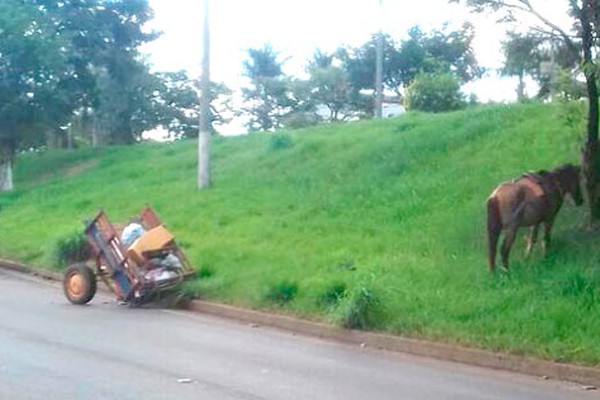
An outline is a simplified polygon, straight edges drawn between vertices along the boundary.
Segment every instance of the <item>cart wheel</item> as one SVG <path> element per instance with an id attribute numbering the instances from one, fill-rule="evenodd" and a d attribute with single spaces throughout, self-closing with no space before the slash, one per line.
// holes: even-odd
<path id="1" fill-rule="evenodd" d="M 65 295 L 71 303 L 81 305 L 85 304 L 92 300 L 96 292 L 97 287 L 96 282 L 96 277 L 94 272 L 88 265 L 81 263 L 70 265 L 64 275 L 63 286 Z"/>

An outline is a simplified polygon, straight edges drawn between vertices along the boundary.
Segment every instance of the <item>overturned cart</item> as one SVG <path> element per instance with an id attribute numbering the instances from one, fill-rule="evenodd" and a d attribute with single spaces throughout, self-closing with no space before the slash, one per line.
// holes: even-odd
<path id="1" fill-rule="evenodd" d="M 100 211 L 94 219 L 86 222 L 85 234 L 92 249 L 94 268 L 87 263 L 79 263 L 69 266 L 65 273 L 63 283 L 64 293 L 70 302 L 76 304 L 85 304 L 92 300 L 96 292 L 97 277 L 106 284 L 119 300 L 135 305 L 139 305 L 155 299 L 162 293 L 172 289 L 185 280 L 193 276 L 195 272 L 184 253 L 176 243 L 174 237 L 164 226 L 155 212 L 150 207 L 146 207 L 135 222 L 126 226 L 122 231 L 110 223 L 104 211 Z"/>

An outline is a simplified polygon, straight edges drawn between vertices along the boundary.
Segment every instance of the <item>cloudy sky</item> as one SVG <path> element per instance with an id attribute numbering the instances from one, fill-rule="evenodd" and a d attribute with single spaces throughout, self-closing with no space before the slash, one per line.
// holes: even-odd
<path id="1" fill-rule="evenodd" d="M 501 66 L 500 45 L 506 26 L 496 24 L 494 16 L 470 14 L 464 7 L 442 0 L 382 0 L 380 9 L 378 0 L 210 0 L 211 29 L 211 80 L 223 82 L 233 89 L 243 84 L 242 65 L 249 48 L 259 48 L 269 42 L 281 55 L 281 59 L 288 59 L 284 65 L 285 72 L 294 75 L 301 74 L 304 66 L 316 48 L 330 52 L 342 45 L 359 46 L 368 40 L 380 27 L 396 39 L 404 38 L 408 29 L 419 24 L 424 31 L 439 28 L 445 23 L 458 27 L 466 20 L 473 22 L 476 28 L 475 51 L 480 65 L 494 70 Z M 188 70 L 191 76 L 199 76 L 202 50 L 203 0 L 149 0 L 156 16 L 148 27 L 163 32 L 161 38 L 143 48 L 156 71 Z M 511 80 L 498 80 L 494 73 L 488 78 L 469 86 L 466 90 L 475 92 L 482 101 L 492 100 L 496 101 L 511 100 L 515 98 L 515 83 Z M 565 19 L 564 0 L 531 0 L 552 20 Z"/>

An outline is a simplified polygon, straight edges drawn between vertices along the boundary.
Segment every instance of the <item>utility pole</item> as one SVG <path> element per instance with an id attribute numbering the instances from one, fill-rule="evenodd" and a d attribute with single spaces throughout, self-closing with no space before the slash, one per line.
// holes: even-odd
<path id="1" fill-rule="evenodd" d="M 202 68 L 200 82 L 200 100 L 198 147 L 198 188 L 202 189 L 210 187 L 210 151 L 209 147 L 210 143 L 210 128 L 211 124 L 210 117 L 210 70 L 210 50 L 209 46 L 210 42 L 209 31 L 209 0 L 204 0 L 203 54 L 202 59 Z"/>
<path id="2" fill-rule="evenodd" d="M 383 35 L 381 26 L 382 10 L 382 0 L 379 0 L 379 16 L 378 21 L 379 25 L 379 29 L 376 40 L 376 60 L 375 83 L 375 118 L 382 118 L 383 92 L 383 81 L 382 77 L 383 73 Z"/>

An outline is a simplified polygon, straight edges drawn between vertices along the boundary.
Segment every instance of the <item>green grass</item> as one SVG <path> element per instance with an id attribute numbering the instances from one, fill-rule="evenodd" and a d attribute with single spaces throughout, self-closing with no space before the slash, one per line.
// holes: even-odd
<path id="1" fill-rule="evenodd" d="M 103 206 L 113 221 L 123 222 L 150 203 L 167 223 L 197 268 L 206 272 L 197 285 L 204 298 L 251 308 L 270 308 L 316 320 L 339 321 L 348 315 L 373 329 L 459 344 L 591 365 L 600 364 L 600 313 L 600 280 L 598 236 L 584 232 L 585 210 L 567 203 L 558 218 L 549 255 L 544 258 L 538 252 L 525 261 L 520 240 L 513 250 L 511 276 L 488 274 L 485 255 L 484 202 L 495 185 L 526 171 L 578 161 L 581 140 L 580 105 L 531 105 L 489 106 L 446 114 L 409 114 L 388 120 L 326 125 L 307 130 L 215 139 L 212 146 L 214 187 L 204 192 L 196 190 L 196 141 L 22 155 L 16 167 L 16 192 L 0 195 L 0 255 L 53 268 L 56 243 L 82 227 L 81 222 Z M 267 299 L 272 294 L 287 296 L 274 307 Z"/>

